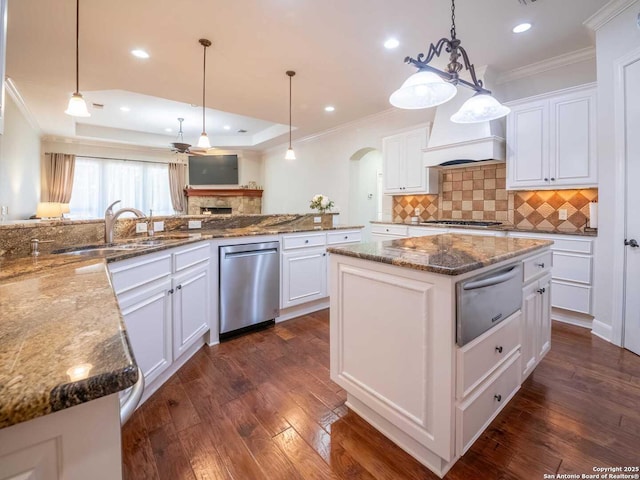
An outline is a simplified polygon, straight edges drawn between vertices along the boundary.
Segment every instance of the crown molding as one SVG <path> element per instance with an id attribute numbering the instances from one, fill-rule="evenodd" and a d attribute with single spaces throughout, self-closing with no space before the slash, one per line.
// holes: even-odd
<path id="1" fill-rule="evenodd" d="M 5 81 L 5 87 L 6 91 L 12 99 L 31 127 L 39 136 L 43 133 L 35 117 L 28 107 L 25 101 L 14 82 L 11 78 L 7 77 Z"/>
<path id="2" fill-rule="evenodd" d="M 582 24 L 594 31 L 598 30 L 629 7 L 638 2 L 638 0 L 611 0 Z"/>
<path id="3" fill-rule="evenodd" d="M 550 58 L 505 72 L 499 75 L 496 80 L 496 84 L 502 84 L 566 66 L 590 60 L 595 59 L 596 55 L 596 50 L 594 46 L 590 46 L 585 48 Z"/>
<path id="4" fill-rule="evenodd" d="M 47 142 L 69 144 L 110 149 L 117 149 L 143 153 L 152 153 L 163 154 L 172 153 L 168 148 L 138 145 L 130 143 L 121 142 L 112 142 L 79 138 L 51 135 L 45 135 L 40 139 L 43 143 Z"/>

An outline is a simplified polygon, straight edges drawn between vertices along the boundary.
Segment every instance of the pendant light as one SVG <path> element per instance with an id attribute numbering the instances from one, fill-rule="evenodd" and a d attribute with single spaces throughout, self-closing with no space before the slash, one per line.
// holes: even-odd
<path id="1" fill-rule="evenodd" d="M 76 89 L 69 101 L 68 106 L 65 113 L 71 116 L 80 117 L 88 117 L 90 116 L 84 99 L 79 90 L 79 0 L 76 0 Z"/>
<path id="2" fill-rule="evenodd" d="M 406 80 L 401 87 L 390 96 L 389 101 L 394 106 L 405 109 L 416 109 L 433 107 L 447 102 L 457 94 L 457 85 L 463 86 L 473 90 L 477 93 L 470 99 L 465 102 L 458 112 L 451 117 L 451 121 L 458 123 L 477 123 L 494 120 L 510 114 L 510 109 L 498 102 L 484 86 L 482 81 L 476 77 L 475 68 L 457 36 L 455 20 L 455 0 L 451 0 L 451 17 L 452 25 L 450 31 L 451 38 L 442 38 L 436 43 L 430 45 L 427 55 L 420 53 L 416 58 L 406 57 L 405 62 L 417 67 L 418 71 Z M 431 61 L 442 54 L 443 50 L 449 53 L 449 62 L 445 70 L 440 70 L 430 65 Z M 471 78 L 471 82 L 461 79 L 459 73 L 464 69 L 468 71 Z"/>
<path id="3" fill-rule="evenodd" d="M 207 47 L 211 46 L 211 41 L 204 39 L 200 39 L 199 42 L 203 47 L 204 52 L 203 67 L 203 95 L 202 118 L 202 122 L 203 126 L 201 135 L 198 141 L 197 146 L 200 148 L 208 149 L 212 147 L 207 134 L 205 126 L 206 92 L 206 53 Z"/>
<path id="4" fill-rule="evenodd" d="M 286 74 L 289 78 L 289 139 L 289 147 L 286 153 L 285 158 L 287 160 L 296 160 L 295 152 L 292 147 L 292 79 L 294 75 L 295 77 L 296 71 L 286 71 Z"/>

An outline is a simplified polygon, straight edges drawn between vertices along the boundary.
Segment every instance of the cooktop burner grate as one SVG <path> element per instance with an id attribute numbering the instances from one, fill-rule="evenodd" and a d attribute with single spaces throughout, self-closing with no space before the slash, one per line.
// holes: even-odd
<path id="1" fill-rule="evenodd" d="M 471 226 L 482 227 L 497 226 L 502 225 L 502 222 L 484 221 L 457 220 L 431 220 L 429 221 L 421 222 L 422 224 L 439 225 Z"/>

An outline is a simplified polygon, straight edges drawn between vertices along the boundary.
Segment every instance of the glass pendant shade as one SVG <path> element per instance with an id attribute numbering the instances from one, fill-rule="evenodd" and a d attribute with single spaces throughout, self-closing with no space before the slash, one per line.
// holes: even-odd
<path id="1" fill-rule="evenodd" d="M 511 109 L 501 104 L 493 97 L 487 94 L 476 94 L 464 103 L 458 112 L 451 117 L 451 122 L 464 124 L 485 122 L 501 118 L 509 114 Z"/>
<path id="2" fill-rule="evenodd" d="M 408 109 L 420 109 L 438 106 L 452 99 L 457 94 L 457 88 L 453 85 L 444 81 L 441 77 L 432 72 L 426 71 L 419 71 L 407 79 L 400 88 L 393 93 L 389 99 L 390 103 L 397 108 Z"/>
<path id="3" fill-rule="evenodd" d="M 78 117 L 90 117 L 90 113 L 88 111 L 87 106 L 85 101 L 80 93 L 76 92 L 72 96 L 69 101 L 67 109 L 66 108 L 65 113 L 71 116 Z"/>
<path id="4" fill-rule="evenodd" d="M 197 145 L 199 148 L 203 148 L 207 149 L 211 148 L 211 144 L 207 135 L 206 132 L 202 132 L 201 136 L 199 138 Z"/>
<path id="5" fill-rule="evenodd" d="M 285 160 L 296 160 L 295 152 L 294 152 L 293 148 L 290 147 L 287 151 L 285 156 Z"/>

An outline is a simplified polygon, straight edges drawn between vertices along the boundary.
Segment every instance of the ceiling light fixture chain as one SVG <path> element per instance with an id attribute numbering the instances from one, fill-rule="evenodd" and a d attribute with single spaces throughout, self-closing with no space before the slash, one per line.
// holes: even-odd
<path id="1" fill-rule="evenodd" d="M 465 102 L 458 112 L 451 118 L 453 122 L 462 123 L 477 123 L 503 117 L 511 111 L 491 96 L 491 91 L 485 88 L 483 81 L 477 78 L 475 68 L 457 36 L 456 25 L 455 0 L 451 0 L 451 27 L 450 32 L 451 38 L 442 38 L 435 43 L 430 44 L 427 54 L 422 53 L 418 54 L 417 58 L 405 57 L 405 62 L 418 68 L 418 72 L 414 74 L 405 81 L 401 87 L 390 96 L 390 103 L 398 108 L 413 109 L 428 108 L 443 104 L 452 99 L 457 93 L 457 86 L 461 85 L 471 89 L 475 92 L 475 96 Z M 449 55 L 449 62 L 444 71 L 430 65 L 434 58 L 442 56 L 443 48 Z M 464 69 L 468 71 L 471 81 L 460 78 L 460 73 Z"/>
<path id="2" fill-rule="evenodd" d="M 286 153 L 285 158 L 287 160 L 296 160 L 295 153 L 292 147 L 292 78 L 296 75 L 296 71 L 289 70 L 285 72 L 289 79 L 289 147 Z"/>

